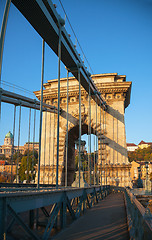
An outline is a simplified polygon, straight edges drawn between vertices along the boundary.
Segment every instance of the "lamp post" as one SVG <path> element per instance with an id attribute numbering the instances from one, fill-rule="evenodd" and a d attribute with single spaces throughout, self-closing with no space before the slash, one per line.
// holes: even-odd
<path id="1" fill-rule="evenodd" d="M 148 191 L 148 162 L 145 162 L 146 174 L 145 188 L 145 191 Z"/>
<path id="2" fill-rule="evenodd" d="M 141 178 L 141 167 L 140 166 L 136 169 L 138 169 L 138 173 L 137 186 L 139 188 L 143 188 L 143 184 Z"/>

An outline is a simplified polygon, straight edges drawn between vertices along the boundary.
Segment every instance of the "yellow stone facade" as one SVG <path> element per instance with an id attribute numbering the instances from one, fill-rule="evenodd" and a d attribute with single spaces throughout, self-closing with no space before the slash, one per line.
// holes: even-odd
<path id="1" fill-rule="evenodd" d="M 95 132 L 98 137 L 98 161 L 99 181 L 100 183 L 102 178 L 102 184 L 107 184 L 123 186 L 130 186 L 130 163 L 128 162 L 126 142 L 125 127 L 124 117 L 125 109 L 130 103 L 131 82 L 126 82 L 126 76 L 122 75 L 121 76 L 116 73 L 112 73 L 108 74 L 104 74 L 92 75 L 92 78 L 108 105 L 108 107 L 105 118 L 106 118 L 106 123 L 101 117 L 102 123 L 102 129 L 100 132 L 100 109 L 103 117 L 103 111 L 98 105 L 97 112 L 97 127 L 96 124 L 96 109 L 95 101 L 91 99 L 91 130 L 93 134 Z M 49 182 L 55 184 L 56 178 L 56 163 L 57 131 L 56 133 L 57 125 L 57 115 L 53 113 L 43 113 L 42 139 L 41 160 L 41 165 L 40 182 L 45 183 Z M 79 136 L 79 88 L 78 81 L 73 77 L 69 77 L 69 116 L 68 135 L 69 139 L 68 144 L 68 185 L 71 185 L 74 180 L 75 166 L 75 140 L 77 140 Z M 67 83 L 66 78 L 61 79 L 60 106 L 62 110 L 60 118 L 60 126 L 59 165 L 59 184 L 64 185 L 65 174 L 65 151 L 66 129 L 66 111 Z M 44 86 L 45 87 L 43 99 L 46 103 L 57 106 L 57 91 L 58 83 L 57 78 L 53 80 L 49 80 Z M 88 114 L 89 113 L 88 106 L 88 93 L 81 87 L 81 101 L 82 131 L 82 135 L 88 133 L 88 121 L 89 123 Z M 38 91 L 34 93 L 40 100 L 40 91 Z"/>
<path id="2" fill-rule="evenodd" d="M 137 180 L 138 178 L 138 167 L 140 167 L 140 164 L 134 161 L 131 162 L 130 176 L 132 180 Z"/>

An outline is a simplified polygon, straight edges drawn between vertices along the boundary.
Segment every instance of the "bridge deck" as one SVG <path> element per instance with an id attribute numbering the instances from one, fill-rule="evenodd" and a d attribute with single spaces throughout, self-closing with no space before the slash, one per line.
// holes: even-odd
<path id="1" fill-rule="evenodd" d="M 86 211 L 86 212 L 82 217 L 77 220 L 66 229 L 59 233 L 54 239 L 57 240 L 63 239 L 69 240 L 73 239 L 71 240 L 77 239 L 82 240 L 90 239 L 88 240 L 97 239 L 111 239 L 124 240 L 129 239 L 129 234 L 127 228 L 126 218 L 126 214 L 124 204 L 123 194 L 121 193 L 112 193 L 99 203 L 91 209 Z"/>

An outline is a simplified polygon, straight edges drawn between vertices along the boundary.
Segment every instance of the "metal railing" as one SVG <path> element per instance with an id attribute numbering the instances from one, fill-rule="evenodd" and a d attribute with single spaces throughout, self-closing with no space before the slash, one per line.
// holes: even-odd
<path id="1" fill-rule="evenodd" d="M 54 188 L 48 189 L 44 188 L 26 191 L 16 191 L 4 192 L 0 194 L 0 239 L 7 239 L 7 236 L 13 227 L 16 222 L 20 225 L 27 235 L 33 239 L 47 239 L 50 235 L 52 228 L 56 228 L 57 222 L 60 224 L 60 228 L 65 228 L 67 224 L 67 216 L 71 216 L 72 220 L 79 218 L 82 213 L 88 208 L 90 208 L 104 198 L 109 194 L 110 186 L 91 186 L 93 187 L 79 188 L 59 188 L 58 190 Z M 42 226 L 40 215 L 40 210 L 42 215 L 46 218 L 45 227 L 43 223 L 43 231 L 37 231 L 37 227 Z M 29 214 L 29 222 L 23 221 L 22 219 L 23 215 Z M 50 207 L 48 211 L 48 206 Z"/>
<path id="2" fill-rule="evenodd" d="M 152 238 L 152 215 L 149 208 L 144 208 L 141 203 L 137 200 L 135 196 L 129 189 L 121 187 L 117 187 L 111 186 L 111 190 L 112 189 L 115 191 L 119 191 L 124 192 L 124 196 L 126 209 L 127 217 L 128 228 L 130 236 L 130 239 L 141 240 L 151 240 Z"/>

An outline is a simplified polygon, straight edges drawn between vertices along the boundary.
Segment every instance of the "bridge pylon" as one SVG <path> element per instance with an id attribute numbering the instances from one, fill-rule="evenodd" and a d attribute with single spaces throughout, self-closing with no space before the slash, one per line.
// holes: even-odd
<path id="1" fill-rule="evenodd" d="M 131 186 L 130 171 L 130 164 L 128 160 L 127 152 L 124 115 L 125 115 L 125 109 L 130 103 L 131 82 L 126 82 L 126 76 L 115 73 L 111 73 L 109 74 L 102 74 L 92 75 L 93 80 L 101 94 L 104 98 L 108 106 L 106 111 L 105 111 L 97 105 L 97 125 L 95 121 L 96 112 L 95 101 L 91 98 L 91 133 L 95 133 L 98 138 L 98 164 L 97 168 L 99 184 L 107 184 L 119 186 Z M 41 144 L 42 148 L 41 153 L 40 183 L 48 183 L 48 178 L 50 183 L 55 184 L 56 180 L 56 158 L 57 136 L 56 130 L 57 128 L 57 117 L 55 113 L 44 112 L 43 115 L 42 140 Z M 79 137 L 79 85 L 77 81 L 74 77 L 69 77 L 69 98 L 68 102 L 69 106 L 68 115 L 69 119 L 68 128 L 68 185 L 72 184 L 74 180 L 75 168 L 75 142 Z M 59 184 L 64 185 L 65 178 L 66 134 L 66 109 L 67 99 L 66 78 L 62 78 L 61 81 L 60 108 L 61 106 L 59 145 Z M 81 86 L 81 112 L 82 134 L 88 134 L 89 115 L 88 100 L 88 93 Z M 57 106 L 57 79 L 52 80 L 44 84 L 45 89 L 43 93 L 43 100 L 45 103 Z M 35 94 L 40 100 L 40 91 L 36 91 Z M 101 115 L 101 125 L 100 122 L 100 113 Z"/>

